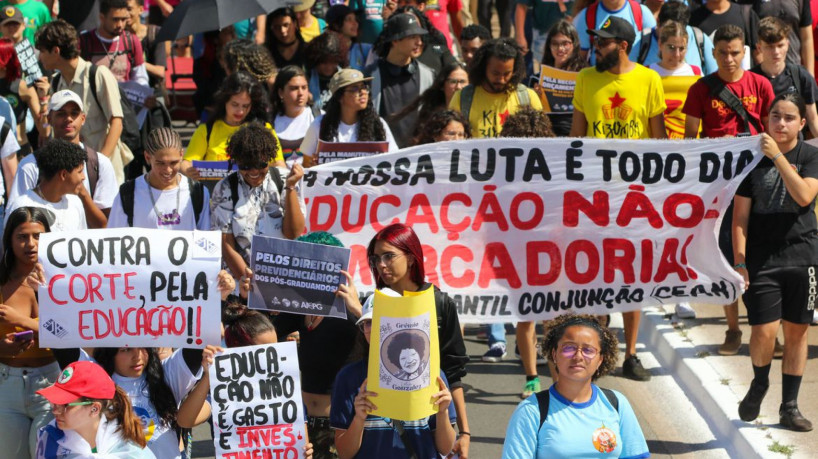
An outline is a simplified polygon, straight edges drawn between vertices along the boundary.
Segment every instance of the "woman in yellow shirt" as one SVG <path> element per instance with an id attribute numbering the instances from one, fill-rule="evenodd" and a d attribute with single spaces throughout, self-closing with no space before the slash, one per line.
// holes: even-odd
<path id="1" fill-rule="evenodd" d="M 268 98 L 261 84 L 249 75 L 241 72 L 237 72 L 230 75 L 225 81 L 216 96 L 216 103 L 217 111 L 210 121 L 200 125 L 194 133 L 184 156 L 182 170 L 185 175 L 195 179 L 199 178 L 198 170 L 192 166 L 191 160 L 217 161 L 225 161 L 230 158 L 226 150 L 229 138 L 244 124 L 254 121 L 264 122 L 266 127 L 275 135 L 275 131 L 268 121 Z M 278 146 L 273 158 L 273 164 L 278 167 L 284 167 L 285 165 L 279 141 Z"/>

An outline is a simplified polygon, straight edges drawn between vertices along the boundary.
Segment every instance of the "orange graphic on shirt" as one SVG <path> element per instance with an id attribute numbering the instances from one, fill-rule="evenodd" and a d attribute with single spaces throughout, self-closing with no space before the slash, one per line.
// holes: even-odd
<path id="1" fill-rule="evenodd" d="M 734 113 L 732 109 L 728 107 L 726 103 L 719 99 L 713 98 L 711 101 L 711 108 L 718 110 L 719 116 L 724 117 L 731 113 Z M 758 96 L 751 94 L 746 96 L 745 96 L 740 99 L 745 109 L 748 113 L 754 113 L 758 102 Z"/>
<path id="2" fill-rule="evenodd" d="M 602 106 L 603 115 L 606 120 L 612 120 L 616 118 L 624 121 L 627 120 L 634 110 L 628 105 L 624 104 L 626 98 L 621 97 L 617 91 L 613 97 L 608 98 L 611 102 L 611 104 L 606 104 Z"/>
<path id="3" fill-rule="evenodd" d="M 604 426 L 604 423 L 601 427 L 595 430 L 592 436 L 592 441 L 595 448 L 602 453 L 611 453 L 616 449 L 617 443 L 616 434 L 611 430 Z"/>

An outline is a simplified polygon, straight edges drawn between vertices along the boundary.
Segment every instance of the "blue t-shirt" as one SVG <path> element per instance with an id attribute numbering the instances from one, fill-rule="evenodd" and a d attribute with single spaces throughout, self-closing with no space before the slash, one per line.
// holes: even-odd
<path id="1" fill-rule="evenodd" d="M 363 13 L 359 18 L 361 25 L 358 38 L 361 43 L 374 43 L 381 32 L 383 28 L 382 9 L 386 4 L 386 0 L 350 0 L 349 7 L 353 10 Z"/>
<path id="2" fill-rule="evenodd" d="M 646 441 L 632 408 L 627 399 L 617 392 L 618 413 L 596 385 L 592 385 L 593 392 L 590 401 L 583 403 L 572 403 L 560 395 L 553 385 L 549 389 L 550 400 L 547 419 L 540 429 L 540 413 L 536 395 L 531 396 L 519 404 L 512 416 L 507 429 L 503 450 L 503 459 L 526 458 L 645 458 L 650 456 Z"/>
<path id="3" fill-rule="evenodd" d="M 367 376 L 367 362 L 364 360 L 348 365 L 341 369 L 336 378 L 332 392 L 330 422 L 331 428 L 347 430 L 355 417 L 354 400 L 361 385 Z M 369 415 L 366 420 L 360 448 L 355 458 L 400 458 L 408 456 L 399 434 L 388 423 L 389 419 L 377 416 Z M 439 459 L 440 457 L 436 449 L 433 432 L 436 426 L 436 415 L 416 421 L 404 421 L 403 426 L 419 459 Z M 456 421 L 455 404 L 451 403 L 448 408 L 449 420 L 453 425 Z M 448 387 L 448 383 L 442 371 L 440 375 Z M 391 420 L 396 423 L 401 421 Z"/>
<path id="4" fill-rule="evenodd" d="M 608 11 L 601 2 L 598 5 L 596 15 L 596 23 L 593 28 L 599 29 L 609 16 L 614 16 L 622 18 L 633 24 L 636 37 L 629 55 L 630 61 L 637 62 L 638 58 L 642 32 L 636 26 L 634 16 L 630 6 L 630 2 L 626 1 L 623 7 L 616 11 Z M 588 51 L 591 65 L 595 65 L 595 55 L 591 47 L 591 43 L 590 38 L 587 32 L 586 15 L 588 8 L 585 8 L 575 17 L 573 23 L 578 32 L 581 48 L 583 51 Z M 656 21 L 651 11 L 644 5 L 640 5 L 642 12 L 642 29 L 653 30 L 656 26 Z"/>
<path id="5" fill-rule="evenodd" d="M 703 33 L 703 54 L 705 62 L 702 64 L 698 45 L 692 27 L 688 25 L 686 29 L 688 36 L 688 41 L 685 62 L 690 65 L 697 66 L 702 69 L 702 75 L 707 75 L 717 71 L 717 64 L 713 56 L 713 50 L 714 46 L 710 37 Z M 647 67 L 652 64 L 660 61 L 659 54 L 659 46 L 656 28 L 651 35 L 651 44 L 647 56 L 643 65 Z"/>

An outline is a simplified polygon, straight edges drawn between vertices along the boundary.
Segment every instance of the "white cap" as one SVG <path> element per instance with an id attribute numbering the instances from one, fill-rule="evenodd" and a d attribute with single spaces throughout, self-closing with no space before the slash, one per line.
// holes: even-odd
<path id="1" fill-rule="evenodd" d="M 50 99 L 48 107 L 49 111 L 60 110 L 67 102 L 72 102 L 78 105 L 80 111 L 84 112 L 84 107 L 81 98 L 74 92 L 70 90 L 62 90 L 53 94 Z"/>
<path id="2" fill-rule="evenodd" d="M 361 323 L 365 320 L 372 320 L 373 312 L 373 307 L 375 294 L 368 297 L 365 301 L 362 307 L 362 315 L 356 323 L 356 325 Z M 401 295 L 395 291 L 389 288 L 385 288 L 378 291 L 386 295 L 394 297 L 400 297 Z"/>

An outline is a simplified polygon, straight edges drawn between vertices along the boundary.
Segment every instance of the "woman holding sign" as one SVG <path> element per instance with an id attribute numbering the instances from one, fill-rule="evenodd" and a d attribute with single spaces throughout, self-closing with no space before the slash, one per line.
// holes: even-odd
<path id="1" fill-rule="evenodd" d="M 41 430 L 37 446 L 37 459 L 64 459 L 97 457 L 131 459 L 152 459 L 156 457 L 146 445 L 142 432 L 142 422 L 132 408 L 127 394 L 115 385 L 113 381 L 99 365 L 89 361 L 79 361 L 66 366 L 54 385 L 36 392 L 50 402 L 55 420 Z"/>
<path id="2" fill-rule="evenodd" d="M 38 348 L 38 304 L 35 291 L 26 284 L 26 278 L 34 269 L 37 262 L 39 235 L 49 231 L 47 210 L 41 208 L 21 207 L 9 214 L 3 236 L 2 246 L 6 249 L 0 260 L 0 444 L 9 457 L 22 458 L 31 457 L 36 447 L 37 431 L 52 419 L 48 402 L 34 392 L 55 381 L 59 373 L 59 368 L 51 351 Z"/>

